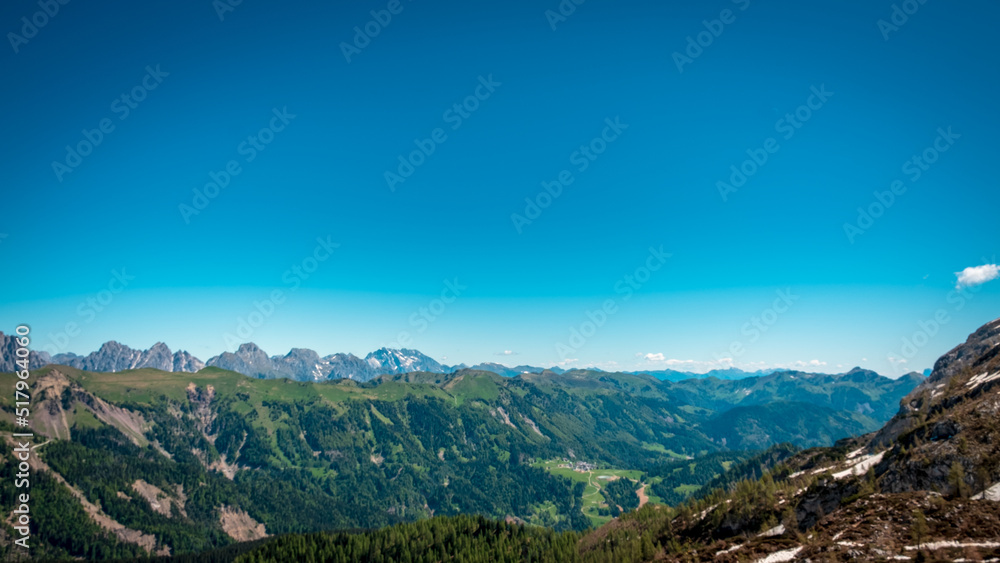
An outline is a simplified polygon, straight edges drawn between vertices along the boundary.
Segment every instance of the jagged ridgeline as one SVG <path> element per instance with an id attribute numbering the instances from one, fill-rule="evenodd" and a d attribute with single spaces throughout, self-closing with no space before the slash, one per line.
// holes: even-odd
<path id="1" fill-rule="evenodd" d="M 192 373 L 144 368 L 105 373 L 51 364 L 32 371 L 34 447 L 33 557 L 125 558 L 148 554 L 216 554 L 225 561 L 250 548 L 238 542 L 272 541 L 275 537 L 326 530 L 425 530 L 419 526 L 478 526 L 547 544 L 558 552 L 579 537 L 558 535 L 598 526 L 641 505 L 676 504 L 743 476 L 757 476 L 798 450 L 784 445 L 761 457 L 749 451 L 788 441 L 802 448 L 877 429 L 921 379 L 917 375 L 894 381 L 860 369 L 839 375 L 781 372 L 740 380 L 663 381 L 644 375 L 586 371 L 523 373 L 513 378 L 470 368 L 451 373 L 418 372 L 381 376 L 365 384 L 350 380 L 312 382 L 254 378 L 211 366 Z M 0 480 L 0 501 L 8 514 L 13 506 L 13 478 Z M 11 431 L 12 398 L 0 397 L 6 431 Z M 502 525 L 472 518 L 457 522 L 437 516 L 475 515 L 507 522 Z M 0 470 L 12 476 L 9 438 Z M 737 431 L 723 422 L 727 415 L 746 422 Z M 485 546 L 500 548 L 490 533 L 475 540 Z M 338 541 L 353 545 L 370 536 L 344 535 Z M 0 547 L 10 554 L 8 523 Z M 391 526 L 431 519 L 413 529 Z M 3 374 L 0 383 L 13 387 L 14 374 Z"/>

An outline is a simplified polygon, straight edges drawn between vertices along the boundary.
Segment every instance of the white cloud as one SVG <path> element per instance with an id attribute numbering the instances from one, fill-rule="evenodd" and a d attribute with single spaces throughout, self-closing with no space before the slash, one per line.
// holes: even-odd
<path id="1" fill-rule="evenodd" d="M 799 360 L 792 364 L 797 367 L 819 367 L 826 366 L 828 362 L 821 361 L 817 359 L 814 359 L 807 362 Z"/>
<path id="2" fill-rule="evenodd" d="M 579 359 L 566 359 L 561 361 L 557 362 L 557 365 L 562 366 L 567 366 L 570 364 L 574 363 L 579 362 Z"/>
<path id="3" fill-rule="evenodd" d="M 715 369 L 724 369 L 734 367 L 734 361 L 730 358 L 722 358 L 715 360 L 700 360 L 668 358 L 664 353 L 638 353 L 634 356 L 643 360 L 635 366 L 640 369 L 676 369 L 679 371 L 686 371 L 698 373 L 702 373 Z"/>
<path id="4" fill-rule="evenodd" d="M 960 272 L 956 272 L 957 280 L 956 289 L 973 286 L 980 285 L 1000 277 L 1000 265 L 994 264 L 987 264 L 980 266 L 966 268 Z"/>
<path id="5" fill-rule="evenodd" d="M 510 356 L 517 355 L 517 353 L 513 351 L 509 350 L 505 350 L 501 352 L 498 352 L 494 355 L 503 356 Z"/>

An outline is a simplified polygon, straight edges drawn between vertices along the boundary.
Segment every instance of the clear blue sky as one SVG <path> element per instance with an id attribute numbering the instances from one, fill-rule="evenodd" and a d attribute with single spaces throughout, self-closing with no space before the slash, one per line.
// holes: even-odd
<path id="1" fill-rule="evenodd" d="M 30 322 L 38 347 L 86 353 L 110 338 L 142 349 L 159 340 L 205 359 L 247 339 L 276 354 L 295 346 L 360 354 L 401 341 L 443 361 L 584 365 L 624 368 L 813 365 L 829 371 L 861 365 L 887 373 L 924 368 L 981 324 L 1000 315 L 1000 280 L 975 285 L 958 306 L 956 271 L 997 262 L 999 194 L 996 171 L 1000 45 L 996 2 L 927 2 L 903 21 L 890 2 L 585 2 L 563 19 L 552 18 L 558 1 L 291 3 L 245 2 L 222 13 L 212 1 L 60 5 L 55 16 L 36 16 L 38 3 L 18 0 L 0 6 L 0 22 L 8 40 L 0 52 L 4 78 L 0 234 L 2 330 Z M 270 314 L 255 328 L 240 327 L 257 303 Z M 897 179 L 900 192 L 881 214 L 874 192 L 889 192 Z M 662 266 L 641 283 L 627 281 L 647 262 Z M 948 317 L 939 330 L 917 325 L 941 311 Z M 571 328 L 590 334 L 587 311 L 602 323 L 588 338 L 574 338 Z M 447 281 L 460 286 L 458 298 L 438 302 Z M 902 339 L 920 331 L 935 333 L 907 350 Z M 228 185 L 215 194 L 209 184 L 230 166 Z M 858 207 L 873 207 L 879 218 L 859 221 Z M 733 166 L 750 174 L 736 189 Z M 547 205 L 537 215 L 524 198 Z M 279 289 L 281 304 L 263 303 Z M 542 182 L 560 195 L 548 200 Z"/>

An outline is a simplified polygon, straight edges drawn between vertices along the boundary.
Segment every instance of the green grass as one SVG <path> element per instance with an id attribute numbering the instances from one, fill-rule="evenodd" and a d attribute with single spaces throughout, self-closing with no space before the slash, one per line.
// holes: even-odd
<path id="1" fill-rule="evenodd" d="M 374 400 L 395 401 L 410 395 L 454 400 L 455 396 L 435 385 L 387 381 L 377 386 L 362 386 L 350 380 L 341 380 L 329 382 L 299 382 L 287 379 L 257 379 L 210 366 L 196 373 L 168 372 L 148 368 L 110 373 L 88 372 L 65 366 L 57 366 L 33 371 L 31 380 L 35 380 L 48 374 L 52 369 L 56 369 L 95 395 L 115 404 L 128 403 L 150 404 L 163 397 L 180 402 L 186 401 L 188 386 L 192 384 L 204 390 L 211 385 L 218 395 L 231 396 L 237 393 L 246 393 L 250 398 L 245 402 L 250 406 L 236 406 L 248 413 L 251 406 L 256 407 L 268 400 L 293 402 L 318 400 L 334 405 L 351 400 Z M 475 385 L 455 388 L 455 392 L 472 397 L 486 397 L 499 395 L 495 383 L 477 377 Z M 0 374 L 0 384 L 13 387 L 17 375 L 10 373 Z M 13 397 L 0 394 L 0 405 L 10 406 Z"/>
<path id="2" fill-rule="evenodd" d="M 89 410 L 80 404 L 74 405 L 74 407 L 71 419 L 69 420 L 71 426 L 75 426 L 81 428 L 100 428 L 105 425 Z"/>
<path id="3" fill-rule="evenodd" d="M 500 393 L 499 387 L 492 377 L 485 375 L 479 375 L 467 374 L 458 377 L 444 386 L 444 389 L 453 395 L 456 399 L 458 404 L 471 400 L 478 399 L 488 401 L 492 401 L 498 398 Z"/>
<path id="4" fill-rule="evenodd" d="M 558 466 L 567 462 L 559 460 L 544 460 L 535 462 L 534 466 L 542 468 L 554 475 L 564 477 L 572 481 L 584 483 L 585 487 L 582 497 L 583 503 L 583 512 L 591 521 L 595 527 L 602 525 L 613 519 L 609 516 L 602 516 L 598 514 L 598 508 L 606 505 L 604 497 L 600 493 L 599 487 L 610 481 L 600 477 L 607 477 L 628 478 L 639 483 L 643 473 L 637 470 L 602 468 L 596 469 L 591 472 L 578 472 L 573 469 Z M 650 497 L 651 503 L 654 498 Z"/>
<path id="5" fill-rule="evenodd" d="M 693 485 L 683 484 L 685 485 L 680 485 L 674 488 L 674 492 L 680 494 L 685 495 L 689 495 L 694 493 L 701 489 L 701 486 L 697 485 Z"/>
<path id="6" fill-rule="evenodd" d="M 382 422 L 387 425 L 392 426 L 393 422 L 379 411 L 378 411 L 374 405 L 370 405 L 370 409 L 373 415 L 374 415 Z"/>
<path id="7" fill-rule="evenodd" d="M 645 442 L 642 443 L 642 448 L 647 450 L 656 452 L 664 454 L 676 459 L 688 459 L 688 456 L 681 454 L 675 452 L 667 448 L 661 444 L 657 444 Z"/>

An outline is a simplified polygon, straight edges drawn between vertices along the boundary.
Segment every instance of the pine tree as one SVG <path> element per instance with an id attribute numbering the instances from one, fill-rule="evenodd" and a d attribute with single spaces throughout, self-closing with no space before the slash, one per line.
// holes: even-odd
<path id="1" fill-rule="evenodd" d="M 954 490 L 957 497 L 964 498 L 968 497 L 968 486 L 965 480 L 965 471 L 964 467 L 959 461 L 955 461 L 952 465 L 949 474 L 948 481 Z"/>
<path id="2" fill-rule="evenodd" d="M 928 536 L 929 531 L 925 514 L 920 510 L 915 510 L 913 513 L 913 521 L 911 525 L 911 535 L 919 551 L 924 539 Z"/>

